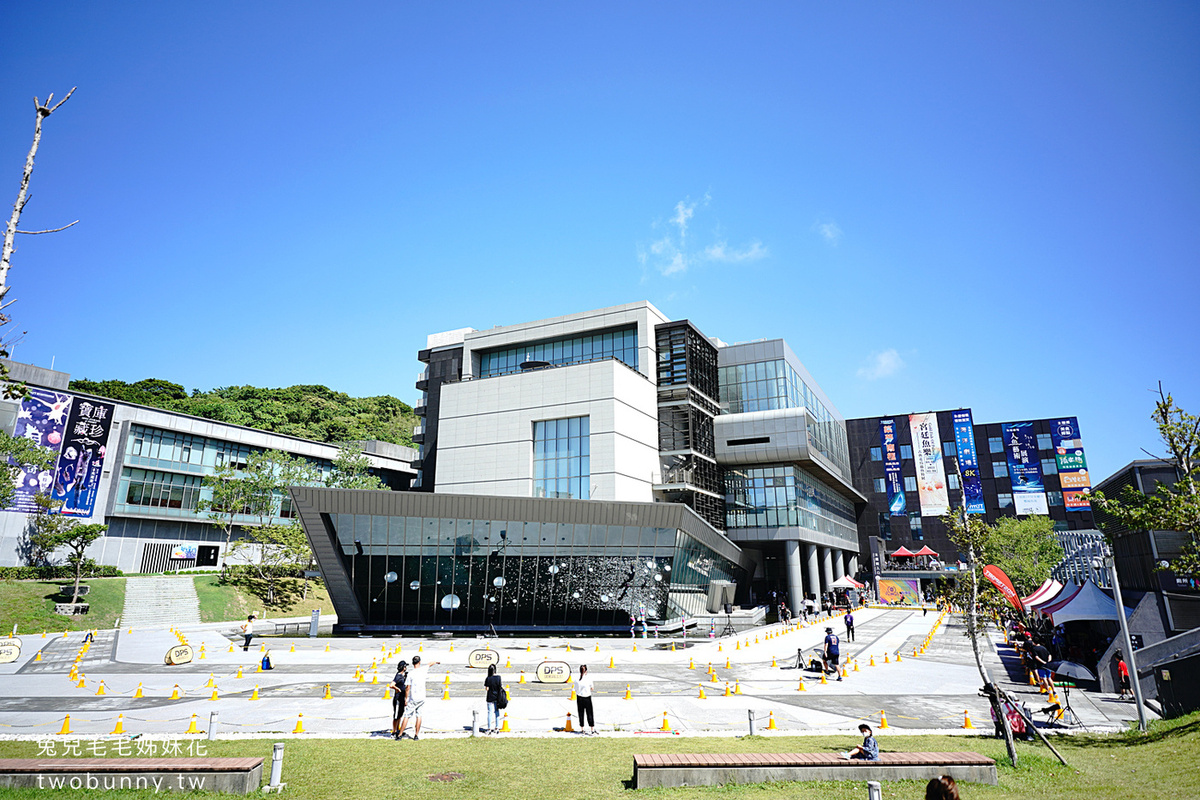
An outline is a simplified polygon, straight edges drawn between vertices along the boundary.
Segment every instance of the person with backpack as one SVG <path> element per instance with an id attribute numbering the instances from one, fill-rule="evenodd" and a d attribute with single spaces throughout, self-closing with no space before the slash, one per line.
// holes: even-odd
<path id="1" fill-rule="evenodd" d="M 832 627 L 825 627 L 826 634 L 824 642 L 824 653 L 823 653 L 826 669 L 832 668 L 833 672 L 837 675 L 837 680 L 842 682 L 842 677 L 838 668 L 840 656 L 840 644 L 839 639 L 833 632 Z"/>
<path id="2" fill-rule="evenodd" d="M 392 737 L 398 741 L 400 737 L 399 729 L 404 713 L 406 700 L 407 682 L 407 662 L 402 660 L 397 663 L 397 671 L 389 687 L 393 693 L 392 698 Z"/>
<path id="3" fill-rule="evenodd" d="M 498 733 L 500 728 L 499 712 L 507 706 L 507 693 L 503 686 L 501 676 L 497 674 L 495 664 L 489 664 L 484 684 L 486 691 L 485 701 L 487 708 L 487 727 L 484 732 L 490 734 Z"/>

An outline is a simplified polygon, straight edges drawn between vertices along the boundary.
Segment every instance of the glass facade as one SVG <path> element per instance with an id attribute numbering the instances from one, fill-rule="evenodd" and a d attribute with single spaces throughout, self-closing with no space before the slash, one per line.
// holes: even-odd
<path id="1" fill-rule="evenodd" d="M 327 517 L 336 533 L 342 560 L 369 627 L 544 627 L 628 629 L 632 615 L 662 621 L 698 611 L 704 604 L 710 580 L 738 580 L 739 567 L 678 529 L 566 523 L 331 514 Z"/>
<path id="2" fill-rule="evenodd" d="M 808 428 L 810 444 L 846 473 L 850 472 L 847 439 L 844 427 L 784 359 L 723 367 L 719 369 L 720 404 L 727 413 L 742 413 L 790 408 L 804 408 L 809 412 L 810 422 Z"/>
<path id="3" fill-rule="evenodd" d="M 249 455 L 259 449 L 226 441 L 136 425 L 132 425 L 127 439 L 123 466 L 119 480 L 115 511 L 119 514 L 168 516 L 207 521 L 209 512 L 197 510 L 200 499 L 211 499 L 211 491 L 203 488 L 203 478 L 228 465 L 238 468 L 246 466 Z M 278 517 L 291 517 L 290 500 L 277 495 Z M 332 462 L 325 460 L 313 460 L 322 480 L 332 472 Z M 258 515 L 240 515 L 238 521 L 245 524 L 260 524 Z"/>
<path id="4" fill-rule="evenodd" d="M 590 433 L 589 416 L 533 422 L 533 438 L 534 496 L 565 499 L 588 499 L 590 495 Z"/>
<path id="5" fill-rule="evenodd" d="M 728 528 L 780 527 L 793 526 L 835 535 L 850 541 L 858 541 L 854 507 L 822 482 L 803 469 L 788 464 L 739 469 L 727 469 L 725 477 L 727 522 Z"/>
<path id="6" fill-rule="evenodd" d="M 520 372 L 522 363 L 528 361 L 541 361 L 558 366 L 572 364 L 586 363 L 616 358 L 636 370 L 638 366 L 638 347 L 636 326 L 578 336 L 524 343 L 514 347 L 480 353 L 480 378 L 492 377 Z"/>

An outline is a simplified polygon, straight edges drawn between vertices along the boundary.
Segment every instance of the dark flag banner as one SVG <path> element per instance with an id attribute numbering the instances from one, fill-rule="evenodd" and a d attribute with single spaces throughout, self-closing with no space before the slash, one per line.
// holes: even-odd
<path id="1" fill-rule="evenodd" d="M 60 512 L 64 515 L 86 517 L 93 513 L 112 423 L 114 405 L 89 399 L 76 398 L 65 428 L 61 452 L 55 474 L 52 497 L 63 502 Z"/>
<path id="2" fill-rule="evenodd" d="M 1045 515 L 1049 514 L 1036 437 L 1032 421 L 1002 424 L 1002 435 L 1005 448 L 1016 515 Z"/>
<path id="3" fill-rule="evenodd" d="M 985 514 L 986 510 L 973 432 L 972 413 L 970 409 L 954 411 L 952 416 L 956 445 L 958 462 L 961 474 L 965 509 L 967 514 Z"/>
<path id="4" fill-rule="evenodd" d="M 897 443 L 896 426 L 894 419 L 880 420 L 880 431 L 882 455 L 885 467 L 885 479 L 888 497 L 889 515 L 894 516 L 906 516 L 906 501 L 901 472 L 901 465 Z"/>

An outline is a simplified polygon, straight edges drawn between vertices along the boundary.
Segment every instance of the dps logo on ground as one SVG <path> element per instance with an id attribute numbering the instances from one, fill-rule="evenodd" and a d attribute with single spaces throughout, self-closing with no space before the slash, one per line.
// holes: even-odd
<path id="1" fill-rule="evenodd" d="M 188 645 L 179 645 L 169 649 L 163 661 L 167 665 L 177 665 L 191 662 L 193 659 L 193 653 L 192 648 Z"/>
<path id="2" fill-rule="evenodd" d="M 571 669 L 570 665 L 562 661 L 545 661 L 538 665 L 536 672 L 536 676 L 539 681 L 543 683 L 566 683 L 569 679 L 571 675 Z"/>
<path id="3" fill-rule="evenodd" d="M 477 649 L 472 651 L 468 655 L 467 662 L 468 667 L 479 668 L 486 668 L 491 665 L 499 666 L 500 657 L 498 652 L 484 649 Z"/>
<path id="4" fill-rule="evenodd" d="M 14 637 L 0 638 L 0 664 L 12 663 L 19 657 L 21 649 L 21 639 Z"/>

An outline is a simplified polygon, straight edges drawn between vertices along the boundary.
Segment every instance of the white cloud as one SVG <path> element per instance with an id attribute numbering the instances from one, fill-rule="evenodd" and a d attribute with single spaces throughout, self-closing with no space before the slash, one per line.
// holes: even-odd
<path id="1" fill-rule="evenodd" d="M 726 241 L 720 241 L 706 248 L 704 252 L 705 258 L 712 261 L 735 263 L 746 261 L 753 261 L 769 256 L 769 250 L 759 241 L 755 240 L 741 249 L 730 247 Z"/>
<path id="2" fill-rule="evenodd" d="M 688 197 L 675 203 L 673 215 L 667 220 L 671 227 L 661 226 L 661 221 L 652 222 L 651 229 L 666 233 L 646 246 L 640 244 L 637 248 L 637 258 L 642 267 L 651 267 L 663 276 L 680 275 L 696 264 L 706 262 L 735 263 L 754 261 L 770 256 L 769 249 L 758 240 L 752 240 L 741 247 L 730 246 L 726 240 L 720 239 L 706 246 L 692 245 L 689 239 L 689 233 L 699 219 L 696 215 L 711 202 L 711 195 L 706 192 L 703 197 L 695 201 Z M 690 238 L 696 239 L 694 232 Z"/>
<path id="3" fill-rule="evenodd" d="M 869 357 L 867 364 L 857 370 L 857 377 L 871 381 L 895 375 L 904 367 L 905 363 L 895 348 L 882 351 L 874 353 Z"/>
<path id="4" fill-rule="evenodd" d="M 839 242 L 843 235 L 842 229 L 833 221 L 818 223 L 814 225 L 815 230 L 831 245 L 836 246 Z"/>

